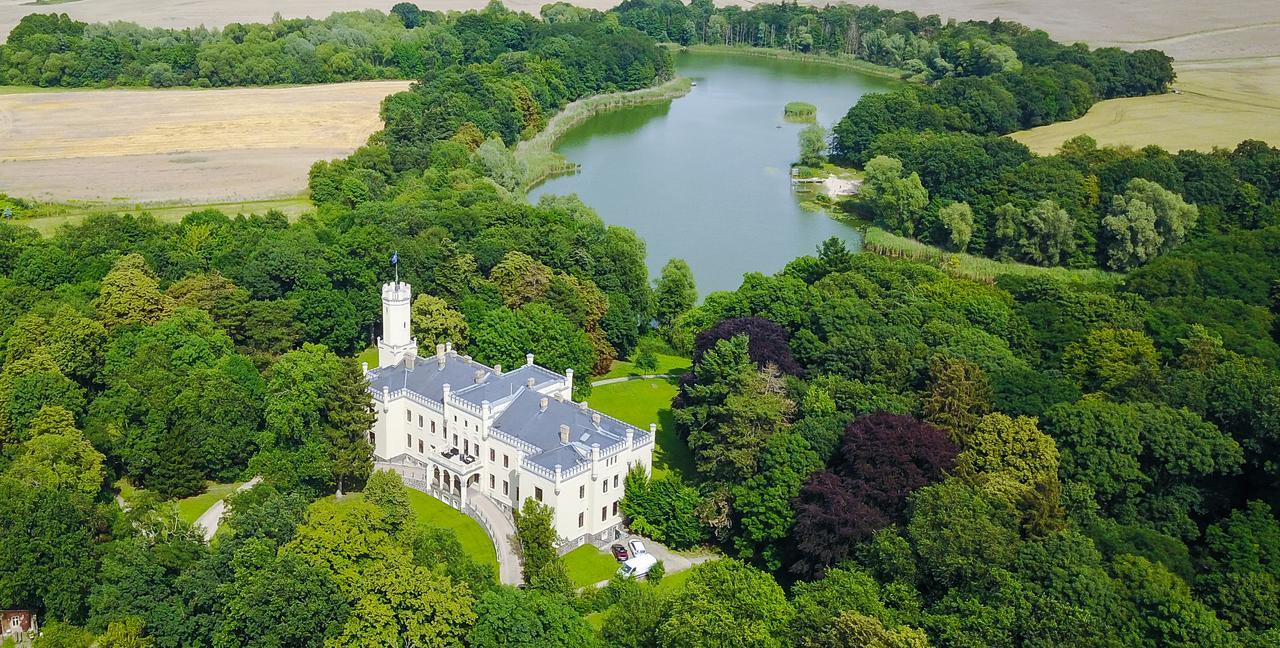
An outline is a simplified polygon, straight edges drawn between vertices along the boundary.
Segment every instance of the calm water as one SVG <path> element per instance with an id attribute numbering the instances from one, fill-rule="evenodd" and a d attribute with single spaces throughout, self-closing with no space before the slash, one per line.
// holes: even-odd
<path id="1" fill-rule="evenodd" d="M 607 222 L 632 228 L 646 241 L 651 277 L 672 257 L 684 258 L 694 270 L 700 294 L 737 287 L 746 271 L 775 272 L 797 256 L 813 253 L 818 243 L 834 235 L 845 239 L 852 248 L 861 244 L 857 229 L 801 207 L 790 187 L 789 166 L 798 156 L 797 136 L 802 125 L 783 122 L 783 105 L 789 101 L 804 101 L 818 105 L 818 121 L 830 128 L 862 94 L 885 89 L 888 82 L 834 66 L 733 54 L 683 53 L 677 57 L 678 72 L 698 83 L 688 95 L 667 104 L 643 106 L 599 115 L 567 133 L 556 148 L 583 168 L 580 173 L 549 180 L 529 193 L 533 203 L 543 194 L 577 194 Z"/>

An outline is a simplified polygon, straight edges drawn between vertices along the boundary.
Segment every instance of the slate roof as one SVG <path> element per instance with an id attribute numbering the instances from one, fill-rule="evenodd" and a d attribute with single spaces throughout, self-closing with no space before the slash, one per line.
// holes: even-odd
<path id="1" fill-rule="evenodd" d="M 549 398 L 547 411 L 540 411 L 540 401 L 545 396 L 535 391 L 523 389 L 493 423 L 494 428 L 543 450 L 526 458 L 544 468 L 553 469 L 558 463 L 564 470 L 590 459 L 591 446 L 596 443 L 603 450 L 625 439 L 626 431 L 633 428 L 615 419 L 601 415 L 599 427 L 592 422 L 593 409 L 583 409 L 576 403 Z M 569 445 L 560 442 L 560 427 L 563 423 L 570 426 Z M 637 442 L 642 434 L 637 431 L 634 437 Z"/>
<path id="2" fill-rule="evenodd" d="M 415 360 L 413 369 L 408 369 L 405 362 L 389 367 L 384 367 L 372 370 L 369 375 L 370 385 L 373 390 L 380 392 L 385 385 L 391 392 L 406 389 L 437 402 L 443 402 L 443 384 L 449 384 L 452 392 L 474 384 L 474 378 L 476 370 L 491 371 L 488 367 L 475 362 L 469 364 L 453 351 L 446 353 L 446 362 L 443 368 L 439 366 L 435 356 L 419 357 Z"/>
<path id="3" fill-rule="evenodd" d="M 495 403 L 502 399 L 513 395 L 526 385 L 529 377 L 535 378 L 536 384 L 563 380 L 564 376 L 539 366 L 526 364 L 499 375 L 494 374 L 491 370 L 487 370 L 481 383 L 475 385 L 474 378 L 463 388 L 451 384 L 455 395 L 475 405 L 479 405 L 484 401 Z"/>
<path id="4" fill-rule="evenodd" d="M 523 365 L 498 376 L 491 368 L 474 361 L 468 362 L 455 352 L 448 351 L 444 367 L 439 366 L 436 356 L 417 357 L 411 370 L 403 361 L 395 366 L 373 369 L 369 374 L 371 389 L 380 393 L 384 386 L 393 392 L 406 389 L 436 402 L 443 402 L 443 384 L 450 384 L 452 395 L 478 406 L 487 399 L 492 405 L 509 398 L 510 402 L 493 423 L 495 429 L 526 442 L 540 450 L 525 458 L 549 471 L 559 464 L 564 470 L 589 461 L 592 445 L 598 443 L 601 451 L 625 440 L 627 430 L 634 430 L 633 440 L 638 444 L 646 442 L 650 434 L 602 414 L 598 426 L 591 421 L 595 411 L 568 400 L 559 400 L 528 388 L 527 381 L 531 376 L 538 385 L 551 381 L 563 380 L 564 376 L 537 365 Z M 569 444 L 562 444 L 560 439 L 561 424 L 570 426 Z M 548 410 L 540 411 L 540 400 L 548 397 Z M 477 371 L 482 372 L 482 382 L 476 383 Z"/>

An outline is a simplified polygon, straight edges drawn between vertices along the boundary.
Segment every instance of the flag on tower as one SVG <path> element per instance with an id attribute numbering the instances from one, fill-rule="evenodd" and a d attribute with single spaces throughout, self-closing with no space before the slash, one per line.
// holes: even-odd
<path id="1" fill-rule="evenodd" d="M 391 258 L 391 262 L 395 270 L 395 281 L 398 285 L 398 252 L 393 252 L 393 256 Z"/>

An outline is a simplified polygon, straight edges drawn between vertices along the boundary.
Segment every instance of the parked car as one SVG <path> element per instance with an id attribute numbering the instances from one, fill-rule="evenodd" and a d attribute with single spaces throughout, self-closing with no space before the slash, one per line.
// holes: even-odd
<path id="1" fill-rule="evenodd" d="M 648 553 L 642 541 L 638 539 L 633 539 L 629 541 L 630 553 L 634 556 Z"/>
<path id="2" fill-rule="evenodd" d="M 628 549 L 623 544 L 615 544 L 611 546 L 611 551 L 614 558 L 620 562 L 626 561 L 630 556 Z"/>
<path id="3" fill-rule="evenodd" d="M 659 561 L 653 555 L 646 553 L 642 553 L 632 557 L 623 563 L 618 572 L 621 575 L 625 578 L 642 578 L 646 576 L 654 565 Z"/>

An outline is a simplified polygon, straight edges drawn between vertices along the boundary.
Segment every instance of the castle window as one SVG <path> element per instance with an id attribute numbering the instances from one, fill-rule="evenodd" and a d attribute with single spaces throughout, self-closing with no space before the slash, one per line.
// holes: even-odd
<path id="1" fill-rule="evenodd" d="M 606 507 L 602 507 L 601 512 L 601 522 L 606 521 L 607 517 L 608 509 L 607 505 Z"/>
<path id="2" fill-rule="evenodd" d="M 501 483 L 503 484 L 502 491 L 504 496 L 509 494 L 509 483 L 505 480 Z"/>
<path id="3" fill-rule="evenodd" d="M 424 419 L 422 415 L 418 415 L 418 427 L 423 429 L 424 425 Z"/>
<path id="4" fill-rule="evenodd" d="M 372 445 L 376 445 L 376 440 L 375 433 L 371 432 L 369 434 L 369 443 Z"/>
<path id="5" fill-rule="evenodd" d="M 603 487 L 602 491 L 603 493 L 607 493 L 609 488 L 609 484 L 607 479 L 603 481 L 602 487 Z"/>
<path id="6" fill-rule="evenodd" d="M 495 487 L 495 476 L 491 474 L 490 476 L 489 474 L 490 479 L 489 480 L 489 485 L 490 489 L 494 489 Z"/>
<path id="7" fill-rule="evenodd" d="M 406 437 L 406 446 L 408 447 L 412 447 L 412 436 L 407 434 Z"/>
<path id="8" fill-rule="evenodd" d="M 539 502 L 543 501 L 543 492 L 541 488 L 535 488 L 535 497 Z"/>
<path id="9" fill-rule="evenodd" d="M 423 440 L 419 439 L 417 443 L 418 443 L 418 451 L 419 453 L 423 453 Z"/>
<path id="10" fill-rule="evenodd" d="M 496 454 L 494 449 L 490 448 L 489 451 L 489 460 L 494 462 Z"/>
<path id="11" fill-rule="evenodd" d="M 615 501 L 612 506 L 612 514 L 617 516 L 618 512 L 618 506 L 619 506 L 617 501 Z"/>
<path id="12" fill-rule="evenodd" d="M 413 415 L 412 411 L 407 409 L 406 411 L 407 419 L 408 422 L 412 422 L 413 418 Z"/>
<path id="13" fill-rule="evenodd" d="M 578 525 L 580 528 L 584 526 L 585 522 L 585 513 L 579 513 L 578 520 Z"/>
<path id="14" fill-rule="evenodd" d="M 619 477 L 618 475 L 614 475 L 613 480 L 613 488 L 617 488 L 619 484 Z"/>
<path id="15" fill-rule="evenodd" d="M 504 454 L 503 463 L 504 468 L 508 468 L 509 466 L 509 459 L 508 455 Z"/>
<path id="16" fill-rule="evenodd" d="M 585 485 L 580 485 L 579 492 L 579 498 L 581 499 L 585 499 Z"/>
<path id="17" fill-rule="evenodd" d="M 431 434 L 435 435 L 436 431 L 436 422 L 433 420 L 431 423 Z"/>

